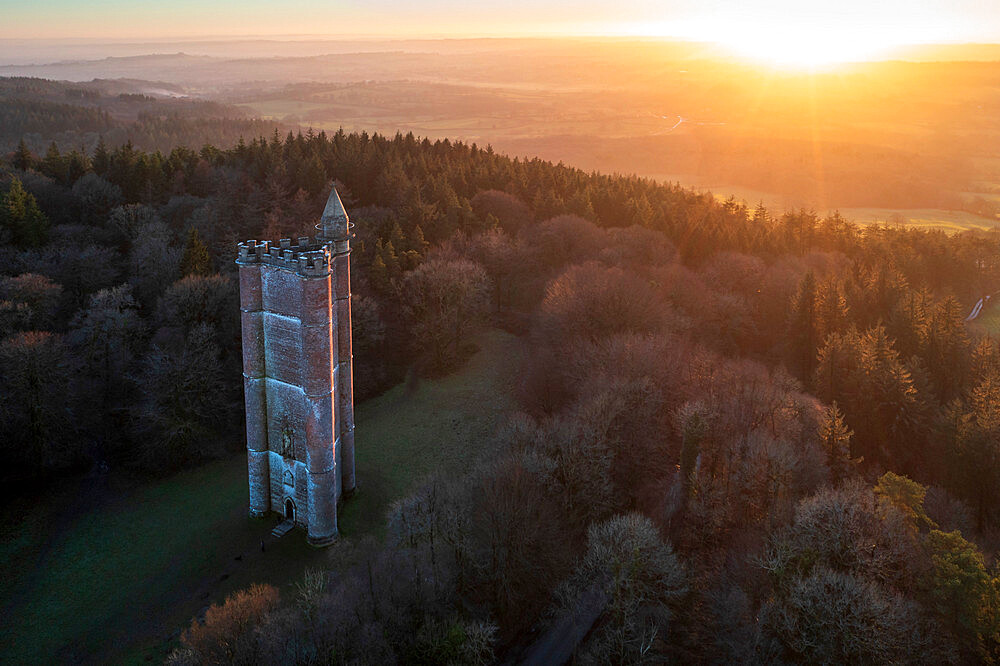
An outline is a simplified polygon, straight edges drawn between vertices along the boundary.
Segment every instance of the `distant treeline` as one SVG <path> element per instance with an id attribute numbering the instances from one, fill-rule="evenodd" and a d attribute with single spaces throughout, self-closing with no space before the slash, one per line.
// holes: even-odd
<path id="1" fill-rule="evenodd" d="M 131 141 L 139 149 L 168 151 L 179 145 L 233 145 L 240 137 L 268 134 L 279 125 L 274 122 L 250 118 L 243 110 L 214 102 L 183 97 L 172 98 L 154 97 L 138 92 L 154 85 L 169 89 L 173 86 L 145 82 L 103 81 L 75 84 L 31 78 L 0 78 L 0 151 L 12 150 L 22 139 L 32 150 L 43 151 L 53 140 L 63 147 L 92 152 L 101 139 L 108 145 L 117 146 Z"/>

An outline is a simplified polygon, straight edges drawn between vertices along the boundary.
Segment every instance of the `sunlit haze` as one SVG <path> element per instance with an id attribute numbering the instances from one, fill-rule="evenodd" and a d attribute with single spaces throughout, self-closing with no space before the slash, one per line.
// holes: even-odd
<path id="1" fill-rule="evenodd" d="M 643 36 L 662 36 L 717 43 L 737 55 L 761 62 L 782 66 L 812 67 L 879 57 L 904 44 L 921 44 L 934 42 L 995 41 L 1000 34 L 1000 11 L 985 2 L 908 2 L 901 0 L 874 3 L 852 0 L 838 3 L 822 2 L 796 2 L 789 0 L 766 0 L 755 2 L 709 2 L 692 11 L 679 7 L 675 15 L 669 12 L 659 20 L 641 20 L 615 27 L 624 34 Z"/>
<path id="2" fill-rule="evenodd" d="M 994 3 L 983 0 L 892 0 L 874 3 L 866 0 L 846 0 L 837 3 L 784 0 L 710 0 L 702 3 L 689 0 L 627 0 L 614 4 L 589 0 L 577 2 L 512 0 L 504 3 L 471 3 L 443 0 L 404 2 L 397 0 L 351 1 L 334 3 L 299 0 L 283 3 L 226 0 L 210 3 L 182 0 L 163 2 L 108 0 L 86 3 L 59 0 L 43 3 L 24 3 L 2 0 L 0 38 L 141 40 L 248 36 L 291 38 L 306 36 L 393 36 L 422 37 L 568 35 L 603 35 L 663 37 L 712 42 L 740 56 L 779 65 L 812 66 L 877 57 L 892 47 L 905 44 L 1000 40 L 1000 13 Z"/>

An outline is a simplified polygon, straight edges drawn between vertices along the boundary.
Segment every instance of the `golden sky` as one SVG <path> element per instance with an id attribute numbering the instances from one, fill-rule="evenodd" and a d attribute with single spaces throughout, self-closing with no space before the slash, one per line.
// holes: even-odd
<path id="1" fill-rule="evenodd" d="M 239 36 L 433 36 L 606 35 L 660 36 L 719 43 L 742 55 L 780 63 L 793 55 L 800 63 L 813 64 L 863 58 L 899 44 L 938 42 L 1000 42 L 1000 0 L 839 0 L 833 3 L 804 0 L 624 0 L 613 2 L 590 0 L 506 0 L 499 2 L 444 0 L 355 0 L 334 2 L 311 0 L 197 0 L 39 0 L 35 2 L 0 0 L 0 38 L 157 39 Z"/>

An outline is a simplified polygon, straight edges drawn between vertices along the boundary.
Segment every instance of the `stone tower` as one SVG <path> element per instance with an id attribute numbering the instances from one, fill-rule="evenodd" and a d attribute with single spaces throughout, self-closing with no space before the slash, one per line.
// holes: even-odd
<path id="1" fill-rule="evenodd" d="M 239 267 L 250 501 L 250 514 L 257 517 L 274 510 L 307 529 L 308 542 L 316 546 L 328 545 L 337 538 L 337 502 L 355 490 L 350 269 L 351 225 L 335 187 L 324 209 L 316 238 L 282 239 L 276 242 L 250 240 L 239 244 L 237 263 Z"/>

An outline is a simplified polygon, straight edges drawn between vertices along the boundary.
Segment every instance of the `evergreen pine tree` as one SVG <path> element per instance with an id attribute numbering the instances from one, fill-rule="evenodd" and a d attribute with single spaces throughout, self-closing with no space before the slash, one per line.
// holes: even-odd
<path id="1" fill-rule="evenodd" d="M 800 377 L 809 378 L 812 374 L 815 366 L 818 340 L 817 329 L 816 304 L 816 282 L 813 273 L 809 270 L 800 283 L 797 292 L 793 298 L 791 306 L 791 316 L 789 332 L 790 340 L 790 360 L 792 365 L 799 373 Z"/>
<path id="2" fill-rule="evenodd" d="M 77 150 L 72 150 L 66 157 L 66 181 L 67 185 L 73 184 L 89 170 L 90 166 L 89 161 L 85 153 Z"/>
<path id="3" fill-rule="evenodd" d="M 40 164 L 40 169 L 44 174 L 57 181 L 61 182 L 65 182 L 67 173 L 66 163 L 59 151 L 55 142 L 53 140 Z"/>
<path id="4" fill-rule="evenodd" d="M 110 158 L 109 153 L 102 137 L 100 137 L 94 152 L 92 163 L 94 171 L 99 175 L 104 175 L 110 169 Z"/>
<path id="5" fill-rule="evenodd" d="M 188 237 L 182 257 L 180 265 L 181 273 L 182 277 L 193 275 L 207 275 L 211 273 L 211 260 L 207 248 L 201 240 L 196 228 L 192 227 L 189 231 Z"/>
<path id="6" fill-rule="evenodd" d="M 296 185 L 301 188 L 314 195 L 326 190 L 328 186 L 328 180 L 325 168 L 317 155 L 314 155 L 309 159 L 301 161 L 296 178 L 297 182 Z"/>
<path id="7" fill-rule="evenodd" d="M 398 222 L 395 222 L 390 232 L 389 241 L 394 248 L 398 248 L 401 250 L 407 249 L 408 244 L 401 227 Z"/>
<path id="8" fill-rule="evenodd" d="M 13 164 L 18 170 L 25 171 L 32 167 L 34 163 L 34 157 L 22 137 L 14 153 L 13 158 Z"/>
<path id="9" fill-rule="evenodd" d="M 922 356 L 925 360 L 939 399 L 943 403 L 958 396 L 966 382 L 967 366 L 969 355 L 969 343 L 964 321 L 964 314 L 958 301 L 950 295 L 944 299 L 933 309 L 928 318 Z"/>
<path id="10" fill-rule="evenodd" d="M 393 242 L 389 240 L 378 246 L 379 254 L 387 270 L 387 274 L 390 279 L 396 279 L 400 277 L 402 273 L 402 269 Z"/>
<path id="11" fill-rule="evenodd" d="M 585 219 L 593 221 L 596 217 L 591 201 L 589 189 L 583 189 L 577 191 L 569 201 L 567 207 L 570 213 L 577 215 Z"/>
<path id="12" fill-rule="evenodd" d="M 754 209 L 752 217 L 755 224 L 765 226 L 770 226 L 773 221 L 773 219 L 761 200 Z"/>
<path id="13" fill-rule="evenodd" d="M 655 213 L 653 208 L 645 194 L 643 194 L 638 197 L 632 199 L 628 204 L 632 210 L 631 223 L 638 226 L 647 227 L 651 226 Z"/>
<path id="14" fill-rule="evenodd" d="M 425 239 L 423 231 L 419 224 L 414 227 L 414 229 L 409 238 L 409 244 L 408 249 L 416 252 L 423 256 L 427 251 L 430 244 Z"/>
<path id="15" fill-rule="evenodd" d="M 380 252 L 377 251 L 369 269 L 369 283 L 374 291 L 385 294 L 389 291 L 391 284 L 386 265 L 382 257 Z"/>
<path id="16" fill-rule="evenodd" d="M 829 280 L 820 285 L 817 292 L 816 307 L 816 319 L 817 343 L 822 343 L 829 334 L 843 332 L 847 327 L 849 320 L 849 310 L 846 299 L 835 281 Z"/>
<path id="17" fill-rule="evenodd" d="M 972 351 L 970 365 L 972 373 L 972 383 L 980 383 L 987 377 L 1000 375 L 1000 350 L 991 337 L 982 337 Z"/>
<path id="18" fill-rule="evenodd" d="M 846 478 L 853 464 L 860 461 L 852 460 L 850 452 L 850 441 L 853 436 L 853 432 L 847 425 L 835 400 L 830 406 L 824 408 L 819 430 L 820 439 L 827 456 L 827 461 L 831 475 L 831 479 L 835 482 Z"/>
<path id="19" fill-rule="evenodd" d="M 10 234 L 11 240 L 17 245 L 23 247 L 38 247 L 45 244 L 48 240 L 49 220 L 39 208 L 35 197 L 24 189 L 20 180 L 15 177 L 12 181 L 8 192 L 0 198 L 0 227 Z"/>

